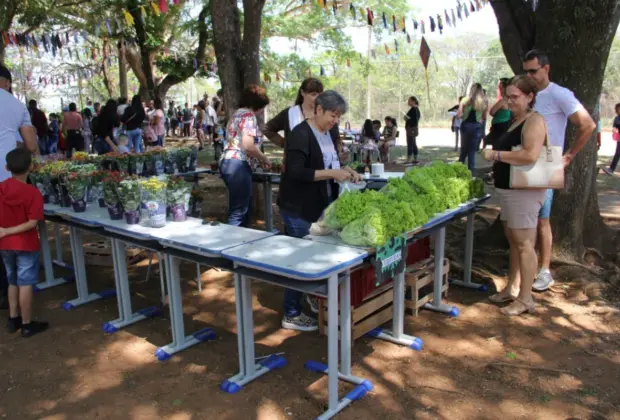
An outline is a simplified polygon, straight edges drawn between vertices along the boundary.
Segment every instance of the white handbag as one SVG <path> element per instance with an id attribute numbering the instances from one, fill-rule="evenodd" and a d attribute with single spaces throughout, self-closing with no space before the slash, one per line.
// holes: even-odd
<path id="1" fill-rule="evenodd" d="M 545 138 L 545 143 L 541 149 L 540 154 L 536 162 L 528 165 L 511 165 L 510 174 L 510 188 L 517 189 L 564 189 L 564 181 L 563 151 L 561 147 L 549 145 L 548 133 Z M 520 150 L 523 146 L 516 146 L 511 149 L 514 151 Z"/>

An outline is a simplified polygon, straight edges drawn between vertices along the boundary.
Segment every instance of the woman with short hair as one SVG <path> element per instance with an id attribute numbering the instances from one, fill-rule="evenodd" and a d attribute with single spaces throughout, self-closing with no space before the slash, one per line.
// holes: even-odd
<path id="1" fill-rule="evenodd" d="M 317 221 L 330 203 L 338 197 L 339 189 L 337 182 L 354 181 L 361 180 L 361 176 L 349 168 L 342 168 L 338 151 L 338 140 L 329 133 L 347 110 L 348 106 L 343 97 L 334 91 L 329 90 L 316 97 L 313 116 L 296 126 L 287 138 L 285 152 L 287 157 L 279 191 L 278 203 L 285 227 L 285 235 L 301 238 L 308 235 L 311 224 Z M 284 306 L 283 328 L 304 331 L 314 331 L 319 327 L 316 320 L 302 313 L 301 308 L 302 293 L 287 289 L 285 293 Z"/>
<path id="2" fill-rule="evenodd" d="M 501 215 L 505 233 L 510 245 L 510 265 L 508 277 L 508 285 L 503 290 L 489 298 L 493 303 L 511 302 L 509 306 L 502 308 L 501 312 L 506 315 L 519 315 L 525 312 L 535 312 L 535 303 L 532 296 L 532 285 L 538 270 L 538 261 L 535 246 L 539 212 L 545 200 L 547 189 L 513 189 L 510 182 L 511 166 L 531 165 L 538 160 L 547 135 L 547 129 L 544 118 L 534 110 L 537 90 L 533 81 L 528 76 L 517 76 L 510 81 L 506 89 L 506 99 L 515 121 L 506 133 L 499 141 L 495 150 L 484 149 L 483 154 L 485 159 L 495 161 L 493 168 L 495 180 L 495 190 L 500 199 Z"/>
<path id="3" fill-rule="evenodd" d="M 240 98 L 239 107 L 231 117 L 228 124 L 226 145 L 220 161 L 220 172 L 229 192 L 228 225 L 248 227 L 250 222 L 252 195 L 252 171 L 257 167 L 270 168 L 270 160 L 260 151 L 260 135 L 256 115 L 261 114 L 269 103 L 269 99 L 264 88 L 256 85 L 248 85 L 244 90 Z"/>

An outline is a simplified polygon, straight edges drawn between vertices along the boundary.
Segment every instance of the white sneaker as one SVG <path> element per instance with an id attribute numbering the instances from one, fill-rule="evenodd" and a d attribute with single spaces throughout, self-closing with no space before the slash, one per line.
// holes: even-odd
<path id="1" fill-rule="evenodd" d="M 309 305 L 311 310 L 314 314 L 318 314 L 319 312 L 319 305 L 318 298 L 314 296 L 307 294 L 306 295 L 306 300 Z"/>
<path id="2" fill-rule="evenodd" d="M 296 317 L 290 317 L 284 316 L 282 320 L 282 327 L 286 329 L 301 331 L 305 332 L 316 331 L 318 330 L 318 323 L 315 319 L 308 316 L 302 313 Z"/>
<path id="3" fill-rule="evenodd" d="M 548 290 L 554 283 L 550 270 L 542 269 L 541 268 L 536 279 L 532 286 L 533 290 L 541 292 Z"/>

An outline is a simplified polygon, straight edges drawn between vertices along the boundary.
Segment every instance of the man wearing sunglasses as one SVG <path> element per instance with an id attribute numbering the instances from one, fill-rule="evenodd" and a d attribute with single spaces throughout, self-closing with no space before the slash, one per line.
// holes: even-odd
<path id="1" fill-rule="evenodd" d="M 590 138 L 596 127 L 590 115 L 571 91 L 550 81 L 550 61 L 548 56 L 545 52 L 538 50 L 532 50 L 527 53 L 523 61 L 523 67 L 525 72 L 535 83 L 538 89 L 535 106 L 535 110 L 544 117 L 548 131 L 549 139 L 553 146 L 561 146 L 564 150 L 567 121 L 571 122 L 577 129 L 576 139 L 573 145 L 567 149 L 563 157 L 565 168 L 569 165 L 577 153 L 583 148 Z M 545 202 L 540 211 L 538 225 L 538 235 L 540 246 L 541 268 L 532 288 L 537 291 L 544 291 L 553 285 L 554 281 L 550 272 L 550 265 L 552 249 L 552 231 L 550 221 L 551 208 L 553 197 L 553 190 L 548 190 Z"/>

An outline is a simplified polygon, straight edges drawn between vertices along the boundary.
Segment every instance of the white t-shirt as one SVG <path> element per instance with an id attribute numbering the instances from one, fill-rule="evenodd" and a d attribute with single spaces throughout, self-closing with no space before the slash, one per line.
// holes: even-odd
<path id="1" fill-rule="evenodd" d="M 583 107 L 572 91 L 551 82 L 545 89 L 539 92 L 536 97 L 535 110 L 543 116 L 547 126 L 549 138 L 552 145 L 564 148 L 566 128 L 568 122 L 568 118 Z"/>
<path id="2" fill-rule="evenodd" d="M 125 113 L 124 112 L 129 105 L 127 104 L 121 104 L 123 105 L 118 105 L 117 109 L 117 113 L 120 117 L 121 116 Z"/>
<path id="3" fill-rule="evenodd" d="M 0 118 L 0 182 L 10 178 L 11 174 L 5 169 L 6 163 L 6 156 L 10 151 L 14 150 L 17 144 L 23 142 L 19 129 L 24 126 L 32 126 L 31 122 L 31 118 L 26 106 L 6 90 L 0 89 Z"/>
<path id="4" fill-rule="evenodd" d="M 215 126 L 216 124 L 217 118 L 217 114 L 214 108 L 210 105 L 208 105 L 206 110 L 207 120 L 207 125 L 210 126 Z"/>

